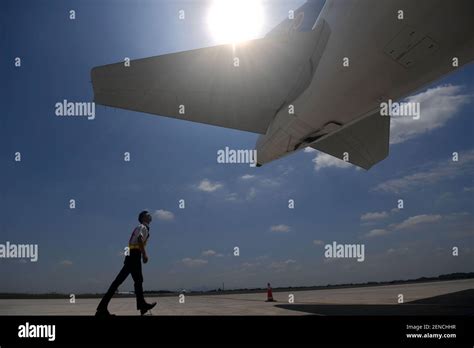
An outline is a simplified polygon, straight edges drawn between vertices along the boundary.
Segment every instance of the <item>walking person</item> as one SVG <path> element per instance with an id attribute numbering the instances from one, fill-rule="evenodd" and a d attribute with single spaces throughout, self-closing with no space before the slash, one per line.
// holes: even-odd
<path id="1" fill-rule="evenodd" d="M 146 263 L 148 262 L 148 256 L 145 249 L 149 236 L 150 224 L 152 220 L 151 214 L 147 211 L 141 211 L 138 217 L 139 224 L 133 231 L 129 241 L 129 255 L 125 256 L 124 265 L 97 307 L 96 316 L 111 316 L 107 308 L 110 301 L 120 285 L 125 281 L 129 274 L 131 274 L 134 281 L 134 287 L 136 299 L 136 306 L 138 311 L 143 315 L 155 306 L 156 302 L 149 304 L 145 302 L 143 291 L 142 282 L 143 284 L 142 266 L 141 262 Z"/>

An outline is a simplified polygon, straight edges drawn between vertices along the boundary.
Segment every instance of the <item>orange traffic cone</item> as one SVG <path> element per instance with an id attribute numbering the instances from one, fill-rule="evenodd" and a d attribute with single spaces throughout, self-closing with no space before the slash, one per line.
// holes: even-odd
<path id="1" fill-rule="evenodd" d="M 266 302 L 276 302 L 273 298 L 272 289 L 270 285 L 270 283 L 268 283 L 267 286 L 267 298 Z"/>

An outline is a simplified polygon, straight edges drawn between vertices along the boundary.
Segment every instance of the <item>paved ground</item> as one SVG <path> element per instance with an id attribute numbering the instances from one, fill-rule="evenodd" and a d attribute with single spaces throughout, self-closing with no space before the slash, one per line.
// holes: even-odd
<path id="1" fill-rule="evenodd" d="M 474 314 L 474 279 L 398 285 L 289 292 L 274 292 L 274 298 L 279 302 L 271 303 L 265 302 L 266 294 L 262 293 L 191 296 L 185 296 L 185 304 L 179 304 L 177 296 L 161 297 L 155 298 L 158 302 L 157 308 L 153 310 L 153 315 L 302 315 L 306 314 L 327 315 L 423 315 L 452 314 L 457 315 Z M 70 304 L 68 300 L 0 300 L 0 315 L 93 315 L 100 299 L 77 299 L 75 304 Z M 110 311 L 118 315 L 137 315 L 134 298 L 114 298 L 109 307 Z M 405 305 L 397 305 L 398 294 L 403 294 Z M 290 293 L 294 295 L 294 304 L 288 303 Z M 410 304 L 405 302 L 417 301 Z"/>

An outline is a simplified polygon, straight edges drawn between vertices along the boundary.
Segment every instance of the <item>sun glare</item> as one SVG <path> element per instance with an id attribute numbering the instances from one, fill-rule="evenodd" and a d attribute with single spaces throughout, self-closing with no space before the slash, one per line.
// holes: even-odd
<path id="1" fill-rule="evenodd" d="M 236 43 L 257 38 L 262 34 L 263 22 L 263 10 L 261 1 L 257 0 L 214 0 L 210 7 L 207 20 L 210 32 L 214 39 L 220 43 Z"/>

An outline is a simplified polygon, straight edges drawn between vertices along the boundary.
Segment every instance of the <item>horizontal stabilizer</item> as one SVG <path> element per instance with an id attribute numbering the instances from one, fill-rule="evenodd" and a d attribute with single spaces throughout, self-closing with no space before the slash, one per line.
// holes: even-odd
<path id="1" fill-rule="evenodd" d="M 309 146 L 317 150 L 343 160 L 346 156 L 346 161 L 357 166 L 367 170 L 387 157 L 389 152 L 390 117 L 386 116 L 381 116 L 379 110 L 369 116 L 343 127 L 343 128 L 322 138 Z"/>
<path id="2" fill-rule="evenodd" d="M 94 68 L 91 73 L 94 92 L 94 101 L 99 104 L 229 128 L 264 134 L 279 109 L 306 86 L 313 77 L 305 72 L 317 48 L 322 51 L 329 36 L 329 28 L 323 24 L 309 32 L 294 32 L 246 42 L 235 46 L 223 45 L 131 61 L 129 66 L 119 63 Z"/>

